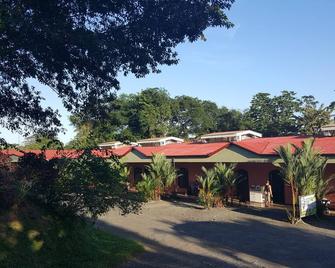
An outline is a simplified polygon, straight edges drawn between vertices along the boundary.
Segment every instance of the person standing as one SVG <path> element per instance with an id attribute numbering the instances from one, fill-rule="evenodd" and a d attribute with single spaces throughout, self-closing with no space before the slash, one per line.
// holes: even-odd
<path id="1" fill-rule="evenodd" d="M 271 205 L 273 195 L 272 194 L 272 188 L 269 182 L 269 180 L 267 180 L 264 190 L 265 198 L 265 205 L 266 207 L 270 207 Z"/>

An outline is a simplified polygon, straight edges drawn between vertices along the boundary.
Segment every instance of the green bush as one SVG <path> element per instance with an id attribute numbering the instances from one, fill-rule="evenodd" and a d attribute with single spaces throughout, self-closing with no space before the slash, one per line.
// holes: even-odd
<path id="1" fill-rule="evenodd" d="M 114 168 L 112 168 L 113 164 L 109 163 L 103 159 L 95 156 L 89 153 L 85 153 L 75 159 L 65 159 L 64 164 L 60 169 L 58 177 L 54 186 L 56 198 L 58 205 L 63 211 L 71 214 L 88 215 L 94 218 L 106 212 L 111 208 L 117 207 L 121 209 L 122 213 L 137 212 L 140 206 L 140 199 L 132 199 L 128 193 L 127 184 L 127 179 L 120 168 L 115 168 L 117 166 L 114 162 Z M 113 161 L 117 161 L 115 158 Z"/>
<path id="2" fill-rule="evenodd" d="M 14 200 L 12 203 L 20 203 L 26 199 L 28 199 L 60 214 L 71 216 L 75 215 L 84 216 L 95 218 L 112 208 L 117 207 L 124 213 L 137 212 L 140 208 L 143 201 L 141 194 L 129 193 L 127 187 L 128 172 L 126 168 L 118 159 L 114 158 L 107 160 L 95 156 L 89 151 L 83 151 L 78 158 L 70 159 L 72 158 L 55 159 L 47 161 L 43 153 L 39 155 L 31 154 L 27 154 L 20 159 L 16 170 L 13 174 L 12 178 L 6 186 L 6 190 L 13 192 Z"/>

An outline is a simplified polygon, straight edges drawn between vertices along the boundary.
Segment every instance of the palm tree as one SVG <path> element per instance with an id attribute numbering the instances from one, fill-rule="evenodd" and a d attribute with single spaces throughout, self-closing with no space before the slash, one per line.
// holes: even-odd
<path id="1" fill-rule="evenodd" d="M 296 191 L 297 191 L 296 183 L 297 167 L 298 167 L 296 155 L 291 144 L 289 144 L 284 146 L 280 146 L 276 151 L 278 154 L 281 160 L 280 162 L 274 162 L 274 165 L 279 167 L 283 177 L 286 182 L 290 185 L 292 197 L 292 214 L 290 217 L 291 223 L 295 223 L 296 219 L 296 201 L 297 195 Z"/>
<path id="2" fill-rule="evenodd" d="M 292 209 L 291 222 L 295 223 L 297 218 L 296 215 L 296 200 L 298 195 L 308 195 L 315 194 L 318 201 L 321 201 L 329 189 L 329 183 L 333 178 L 325 180 L 324 176 L 324 172 L 327 162 L 327 158 L 321 156 L 320 152 L 314 149 L 314 139 L 308 139 L 303 142 L 301 147 L 294 145 L 281 146 L 276 150 L 281 159 L 280 162 L 273 163 L 280 168 L 286 182 L 290 185 L 292 194 Z"/>
<path id="3" fill-rule="evenodd" d="M 139 188 L 143 190 L 151 191 L 155 191 L 155 194 L 146 194 L 147 196 L 154 197 L 154 199 L 159 199 L 160 195 L 169 187 L 170 187 L 178 176 L 175 168 L 171 162 L 164 155 L 160 154 L 154 154 L 152 158 L 152 162 L 147 166 L 147 173 L 142 175 L 143 180 L 138 184 Z M 152 188 L 154 184 L 155 188 L 153 190 Z"/>
<path id="4" fill-rule="evenodd" d="M 217 180 L 214 169 L 206 169 L 205 167 L 201 167 L 204 174 L 203 176 L 198 176 L 197 179 L 200 184 L 200 188 L 199 195 L 200 203 L 209 209 L 209 208 L 214 206 L 215 198 L 219 193 L 220 192 L 220 188 L 218 188 Z"/>
<path id="5" fill-rule="evenodd" d="M 157 191 L 156 190 L 158 186 L 157 181 L 158 180 L 153 179 L 151 176 L 144 173 L 143 175 L 142 173 L 142 179 L 137 185 L 137 189 L 142 193 L 143 193 L 145 199 L 148 200 L 155 200 L 159 198 L 157 195 Z"/>
<path id="6" fill-rule="evenodd" d="M 228 202 L 229 196 L 231 199 L 231 205 L 233 202 L 233 195 L 234 189 L 237 183 L 238 179 L 235 172 L 236 164 L 230 164 L 216 163 L 214 167 L 215 176 L 216 176 L 218 180 L 219 186 L 221 189 L 222 198 L 225 199 L 226 205 Z"/>

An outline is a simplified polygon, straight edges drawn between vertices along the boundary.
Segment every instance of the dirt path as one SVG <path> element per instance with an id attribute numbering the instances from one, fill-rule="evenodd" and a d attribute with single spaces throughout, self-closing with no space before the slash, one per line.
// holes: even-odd
<path id="1" fill-rule="evenodd" d="M 139 256 L 135 259 L 124 265 L 124 267 L 253 267 L 334 267 L 335 259 L 335 225 L 328 224 L 326 229 L 304 224 L 293 226 L 285 222 L 285 211 L 280 211 L 245 208 L 237 209 L 221 209 L 203 210 L 196 206 L 185 203 L 171 203 L 163 201 L 147 204 L 140 215 L 119 216 L 118 211 L 114 210 L 101 218 L 97 225 L 116 234 L 134 239 L 145 245 L 147 252 Z"/>

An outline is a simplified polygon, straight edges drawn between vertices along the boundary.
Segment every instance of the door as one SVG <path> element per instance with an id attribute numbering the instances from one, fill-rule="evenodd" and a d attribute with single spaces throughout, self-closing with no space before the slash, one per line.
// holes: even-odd
<path id="1" fill-rule="evenodd" d="M 246 170 L 242 170 L 242 169 L 236 172 L 238 177 L 236 187 L 236 191 L 237 197 L 238 197 L 240 202 L 245 202 L 249 201 L 249 188 L 248 173 Z"/>
<path id="2" fill-rule="evenodd" d="M 284 191 L 284 185 L 285 187 L 284 181 L 280 172 L 281 171 L 275 170 L 273 171 L 271 171 L 269 175 L 269 181 L 272 188 L 273 198 L 273 203 L 282 204 L 286 203 L 285 202 Z"/>
<path id="3" fill-rule="evenodd" d="M 189 188 L 189 184 L 188 171 L 186 168 L 180 168 L 178 171 L 178 187 L 187 189 Z"/>

